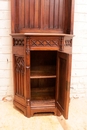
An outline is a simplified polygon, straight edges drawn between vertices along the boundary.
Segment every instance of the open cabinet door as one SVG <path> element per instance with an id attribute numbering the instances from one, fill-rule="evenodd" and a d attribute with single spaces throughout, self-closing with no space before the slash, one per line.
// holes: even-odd
<path id="1" fill-rule="evenodd" d="M 57 97 L 56 95 L 56 102 L 58 111 L 60 111 L 63 116 L 67 119 L 68 117 L 69 99 L 70 97 L 69 98 L 70 92 L 70 87 L 71 71 L 71 56 L 72 56 L 71 54 L 67 54 L 62 52 L 58 52 L 57 61 L 57 80 L 56 93 Z"/>

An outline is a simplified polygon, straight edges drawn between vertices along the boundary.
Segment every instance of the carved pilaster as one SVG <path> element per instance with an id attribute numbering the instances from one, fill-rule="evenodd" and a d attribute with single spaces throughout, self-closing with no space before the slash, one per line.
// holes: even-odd
<path id="1" fill-rule="evenodd" d="M 64 44 L 64 37 L 59 37 L 59 50 L 62 51 L 64 50 L 64 46 L 63 48 Z"/>
<path id="2" fill-rule="evenodd" d="M 64 47 L 63 45 L 64 49 L 64 52 L 68 53 L 72 53 L 72 37 L 65 37 L 64 40 Z"/>
<path id="3" fill-rule="evenodd" d="M 26 53 L 27 55 L 30 54 L 30 46 L 29 41 L 29 37 L 27 37 L 26 40 Z"/>

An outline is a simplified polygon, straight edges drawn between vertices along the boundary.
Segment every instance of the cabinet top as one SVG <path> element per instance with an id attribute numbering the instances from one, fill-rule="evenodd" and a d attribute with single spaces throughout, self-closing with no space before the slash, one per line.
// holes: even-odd
<path id="1" fill-rule="evenodd" d="M 74 37 L 74 35 L 70 34 L 65 34 L 53 33 L 12 33 L 9 35 L 14 36 L 57 36 L 70 37 Z"/>

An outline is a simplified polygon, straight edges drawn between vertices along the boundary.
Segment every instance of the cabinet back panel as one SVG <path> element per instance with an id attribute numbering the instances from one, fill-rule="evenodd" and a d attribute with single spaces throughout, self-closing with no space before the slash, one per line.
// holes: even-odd
<path id="1" fill-rule="evenodd" d="M 31 99 L 34 100 L 44 100 L 51 99 L 55 99 L 55 89 L 56 79 L 54 78 L 52 79 L 31 79 Z"/>
<path id="2" fill-rule="evenodd" d="M 30 69 L 31 75 L 35 73 L 37 73 L 37 75 L 41 75 L 39 74 L 44 75 L 56 75 L 56 64 L 57 52 L 55 51 L 31 51 L 30 56 L 31 54 L 30 58 L 31 57 L 30 61 L 31 63 L 30 67 L 31 65 Z"/>

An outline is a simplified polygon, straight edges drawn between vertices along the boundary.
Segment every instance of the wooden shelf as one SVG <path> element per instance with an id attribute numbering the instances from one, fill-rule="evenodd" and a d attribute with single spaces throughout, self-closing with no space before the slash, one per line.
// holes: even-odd
<path id="1" fill-rule="evenodd" d="M 31 79 L 34 79 L 37 78 L 35 79 L 40 78 L 56 78 L 56 75 L 52 75 L 50 76 L 30 76 Z"/>
<path id="2" fill-rule="evenodd" d="M 30 76 L 31 79 L 38 78 L 56 78 L 56 74 L 55 76 L 54 72 L 49 72 L 37 71 L 31 71 Z"/>

